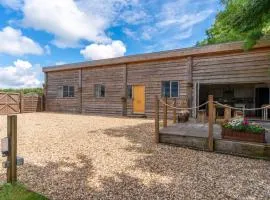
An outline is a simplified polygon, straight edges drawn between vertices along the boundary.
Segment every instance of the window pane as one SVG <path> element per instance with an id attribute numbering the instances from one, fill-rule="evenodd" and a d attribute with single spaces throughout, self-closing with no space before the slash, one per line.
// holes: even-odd
<path id="1" fill-rule="evenodd" d="M 166 81 L 162 82 L 162 96 L 166 97 L 170 97 L 170 81 Z"/>
<path id="2" fill-rule="evenodd" d="M 105 86 L 103 85 L 99 85 L 101 86 L 100 89 L 100 97 L 105 97 Z"/>
<path id="3" fill-rule="evenodd" d="M 74 97 L 74 86 L 70 86 L 69 89 L 69 97 Z"/>
<path id="4" fill-rule="evenodd" d="M 95 97 L 105 97 L 105 86 L 103 85 L 98 84 L 96 85 L 95 86 Z"/>
<path id="5" fill-rule="evenodd" d="M 178 91 L 179 93 L 179 83 L 176 81 L 172 81 L 171 84 L 171 97 L 178 97 L 179 96 Z"/>
<path id="6" fill-rule="evenodd" d="M 131 99 L 132 97 L 132 87 L 133 86 L 129 85 L 127 87 L 127 98 Z"/>
<path id="7" fill-rule="evenodd" d="M 68 97 L 68 86 L 63 86 L 63 97 Z"/>
<path id="8" fill-rule="evenodd" d="M 62 98 L 63 96 L 63 88 L 64 87 L 60 86 L 59 85 L 57 93 L 57 97 Z"/>
<path id="9" fill-rule="evenodd" d="M 100 89 L 99 85 L 95 85 L 95 97 L 99 97 L 100 92 L 99 88 Z"/>

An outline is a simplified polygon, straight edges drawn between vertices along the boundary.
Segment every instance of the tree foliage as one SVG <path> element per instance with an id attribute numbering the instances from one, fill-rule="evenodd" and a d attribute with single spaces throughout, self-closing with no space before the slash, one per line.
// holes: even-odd
<path id="1" fill-rule="evenodd" d="M 43 89 L 41 88 L 32 88 L 16 89 L 11 89 L 13 88 L 5 89 L 1 89 L 0 87 L 0 92 L 9 92 L 18 93 L 23 92 L 25 94 L 31 93 L 35 93 L 41 95 L 43 94 Z"/>
<path id="2" fill-rule="evenodd" d="M 220 0 L 224 6 L 224 10 L 217 14 L 215 23 L 213 24 L 211 28 L 206 31 L 207 38 L 197 45 L 202 45 L 220 43 L 232 41 L 237 41 L 244 40 L 244 49 L 250 49 L 260 39 L 270 34 L 270 0 Z"/>

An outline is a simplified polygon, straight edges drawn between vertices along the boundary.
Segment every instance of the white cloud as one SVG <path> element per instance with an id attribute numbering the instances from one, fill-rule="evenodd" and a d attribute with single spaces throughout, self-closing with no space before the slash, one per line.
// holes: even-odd
<path id="1" fill-rule="evenodd" d="M 56 65 L 63 65 L 67 63 L 63 61 L 59 61 L 54 64 Z"/>
<path id="2" fill-rule="evenodd" d="M 151 40 L 153 36 L 154 36 L 159 33 L 162 33 L 158 31 L 161 31 L 159 30 L 154 26 L 144 26 L 142 29 L 141 34 L 141 38 L 144 40 Z"/>
<path id="3" fill-rule="evenodd" d="M 149 0 L 150 2 L 145 3 L 142 5 L 143 9 L 149 12 L 154 12 L 155 14 L 150 21 L 138 27 L 126 29 L 122 29 L 123 33 L 124 33 L 129 37 L 135 40 L 142 40 L 150 48 L 146 48 L 146 51 L 155 51 L 173 49 L 182 47 L 181 43 L 185 40 L 185 41 L 195 39 L 191 36 L 199 34 L 194 34 L 194 30 L 197 25 L 202 25 L 205 20 L 207 19 L 217 11 L 216 4 L 218 0 L 204 0 L 200 1 L 184 0 L 178 0 L 162 1 L 162 3 L 158 0 Z M 203 29 L 201 33 L 205 33 Z"/>
<path id="4" fill-rule="evenodd" d="M 141 9 L 142 10 L 129 10 L 122 13 L 120 19 L 129 24 L 133 24 L 135 25 L 145 23 L 149 20 L 149 16 L 145 11 Z"/>
<path id="5" fill-rule="evenodd" d="M 39 87 L 41 86 L 41 82 L 37 79 L 38 74 L 37 70 L 40 67 L 36 66 L 37 69 L 34 68 L 32 64 L 27 61 L 19 60 L 18 60 L 13 63 L 13 65 L 4 67 L 0 67 L 0 88 L 16 88 L 35 87 Z"/>
<path id="6" fill-rule="evenodd" d="M 21 31 L 8 26 L 3 29 L 0 33 L 1 42 L 0 43 L 0 53 L 3 53 L 11 55 L 17 55 L 32 54 L 39 55 L 43 54 L 43 50 L 38 43 L 35 42 L 31 39 L 25 36 L 23 36 Z"/>
<path id="7" fill-rule="evenodd" d="M 23 2 L 21 1 L 23 0 L 0 0 L 0 4 L 1 4 L 6 7 L 13 8 L 11 9 L 17 10 L 21 7 Z"/>
<path id="8" fill-rule="evenodd" d="M 48 2 L 43 0 L 24 0 L 24 6 L 21 8 L 24 14 L 23 23 L 26 27 L 31 27 L 37 30 L 42 30 L 51 33 L 56 37 L 52 43 L 61 48 L 72 47 L 78 47 L 81 40 L 97 43 L 110 43 L 111 39 L 105 33 L 106 29 L 112 26 L 112 24 L 116 22 L 119 14 L 123 9 L 131 5 L 136 4 L 137 0 L 57 0 Z"/>
<path id="9" fill-rule="evenodd" d="M 105 45 L 103 44 L 93 44 L 86 46 L 87 47 L 79 52 L 84 56 L 85 59 L 95 60 L 109 58 L 119 57 L 124 55 L 126 51 L 126 47 L 122 41 L 112 41 L 112 43 L 110 44 Z"/>
<path id="10" fill-rule="evenodd" d="M 127 28 L 123 28 L 122 30 L 124 34 L 125 34 L 129 37 L 135 40 L 139 39 L 138 38 L 136 32 L 131 30 L 132 29 Z"/>
<path id="11" fill-rule="evenodd" d="M 37 0 L 0 0 L 6 6 L 19 10 L 22 17 L 21 24 L 25 27 L 48 32 L 54 36 L 52 43 L 60 48 L 77 47 L 83 48 L 82 45 L 85 42 L 101 45 L 111 45 L 113 41 L 110 32 L 114 31 L 113 27 L 121 27 L 122 31 L 129 37 L 135 40 L 142 40 L 149 45 L 160 44 L 161 48 L 155 50 L 164 50 L 166 45 L 160 43 L 168 38 L 175 38 L 171 42 L 175 44 L 184 39 L 191 38 L 195 26 L 199 25 L 217 10 L 217 2 L 220 0 L 203 0 L 199 1 L 185 0 L 168 0 L 164 1 L 158 0 L 149 0 L 145 1 L 139 0 L 57 0 L 53 1 Z M 44 47 L 45 52 L 49 52 L 48 48 Z"/>
<path id="12" fill-rule="evenodd" d="M 49 45 L 45 45 L 44 50 L 45 48 L 45 52 L 47 55 L 51 55 L 51 49 Z"/>
<path id="13" fill-rule="evenodd" d="M 37 30 L 44 30 L 55 35 L 55 40 L 52 42 L 59 47 L 72 47 L 76 46 L 80 39 L 84 39 L 90 41 L 106 41 L 110 39 L 105 36 L 104 30 L 105 28 L 105 22 L 101 17 L 94 15 L 90 12 L 86 14 L 86 13 L 79 9 L 79 8 L 73 0 L 62 0 L 52 1 L 48 2 L 43 0 L 25 0 L 25 3 L 23 7 L 24 18 L 23 21 L 24 25 L 28 27 L 32 27 Z"/>
<path id="14" fill-rule="evenodd" d="M 179 14 L 179 16 L 169 16 L 163 20 L 157 23 L 157 26 L 162 28 L 170 26 L 178 26 L 183 29 L 192 27 L 192 26 L 197 24 L 203 21 L 211 15 L 214 11 L 212 10 L 205 10 L 197 13 L 183 14 Z"/>

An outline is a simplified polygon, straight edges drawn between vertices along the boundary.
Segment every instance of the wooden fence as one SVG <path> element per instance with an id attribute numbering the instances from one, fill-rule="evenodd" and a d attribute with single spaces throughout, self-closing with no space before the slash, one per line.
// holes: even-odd
<path id="1" fill-rule="evenodd" d="M 0 115 L 4 115 L 20 113 L 40 112 L 43 111 L 43 100 L 42 96 L 36 95 L 38 94 L 30 93 L 25 95 L 18 93 L 6 93 L 0 92 Z"/>

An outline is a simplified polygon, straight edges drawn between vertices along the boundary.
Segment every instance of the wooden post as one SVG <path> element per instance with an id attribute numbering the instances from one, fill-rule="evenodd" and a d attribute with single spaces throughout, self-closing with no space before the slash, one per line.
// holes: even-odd
<path id="1" fill-rule="evenodd" d="M 224 110 L 224 120 L 227 121 L 231 119 L 231 108 L 225 107 Z"/>
<path id="2" fill-rule="evenodd" d="M 45 77 L 44 78 L 45 80 L 44 81 L 45 83 L 43 87 L 44 89 L 43 94 L 44 92 L 44 110 L 47 111 L 48 111 L 47 95 L 48 91 L 47 92 L 48 88 L 48 74 L 49 73 L 45 72 Z"/>
<path id="3" fill-rule="evenodd" d="M 174 108 L 173 111 L 173 123 L 176 123 L 176 108 Z M 176 107 L 176 97 L 174 100 L 173 106 Z"/>
<path id="4" fill-rule="evenodd" d="M 43 112 L 43 95 L 42 95 L 38 97 L 40 100 L 40 112 Z"/>
<path id="5" fill-rule="evenodd" d="M 159 143 L 159 100 L 157 95 L 155 98 L 155 135 L 154 139 L 155 143 Z"/>
<path id="6" fill-rule="evenodd" d="M 22 90 L 20 93 L 20 113 L 23 113 L 24 111 L 24 94 Z"/>
<path id="7" fill-rule="evenodd" d="M 214 122 L 213 117 L 214 117 L 213 114 L 214 107 L 213 100 L 213 95 L 209 95 L 208 98 L 208 110 L 209 108 L 208 113 L 208 147 L 210 151 L 213 151 L 214 149 L 213 130 L 213 120 Z"/>
<path id="8" fill-rule="evenodd" d="M 11 131 L 12 123 L 11 116 L 7 116 L 7 130 L 8 144 L 8 148 L 7 163 L 11 163 L 11 153 L 10 148 L 11 150 L 10 146 L 11 148 L 11 138 L 12 132 L 11 134 L 12 129 Z M 12 181 L 11 174 L 11 169 L 8 165 L 7 170 L 7 183 L 11 183 L 12 182 L 11 179 Z"/>
<path id="9" fill-rule="evenodd" d="M 8 161 L 7 176 L 7 182 L 10 183 L 15 183 L 17 180 L 17 166 L 16 162 L 17 156 L 17 115 L 9 115 L 7 118 L 7 135 L 9 139 L 9 145 L 7 161 Z"/>
<path id="10" fill-rule="evenodd" d="M 167 97 L 165 97 L 164 100 L 165 104 L 163 106 L 163 127 L 167 127 L 167 104 L 166 106 L 167 102 Z"/>
<path id="11" fill-rule="evenodd" d="M 217 112 L 216 105 L 213 104 L 213 123 L 215 123 L 217 118 Z"/>

